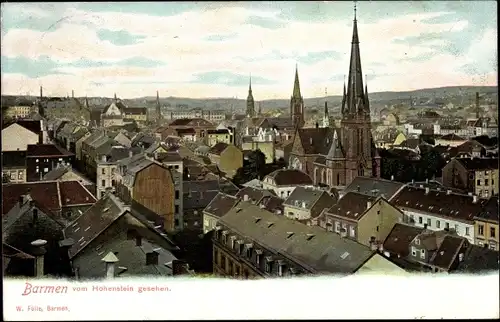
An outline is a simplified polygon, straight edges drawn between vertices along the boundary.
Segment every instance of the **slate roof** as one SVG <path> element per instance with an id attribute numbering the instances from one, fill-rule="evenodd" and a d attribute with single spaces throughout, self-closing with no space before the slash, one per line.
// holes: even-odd
<path id="1" fill-rule="evenodd" d="M 454 261 L 456 260 L 459 255 L 460 248 L 462 247 L 464 243 L 468 242 L 463 238 L 456 236 L 447 235 L 444 238 L 436 252 L 432 256 L 430 261 L 433 265 L 446 270 L 449 270 Z"/>
<path id="2" fill-rule="evenodd" d="M 26 151 L 3 151 L 1 152 L 2 160 L 2 167 L 5 168 L 12 168 L 21 167 L 25 168 L 26 166 Z"/>
<path id="3" fill-rule="evenodd" d="M 42 133 L 42 131 L 41 122 L 38 120 L 17 120 L 15 123 L 25 128 L 34 133 L 38 134 Z"/>
<path id="4" fill-rule="evenodd" d="M 395 181 L 375 178 L 358 176 L 352 181 L 350 185 L 345 188 L 342 192 L 344 194 L 351 192 L 356 192 L 372 196 L 377 197 L 384 195 L 387 200 L 388 200 L 398 192 L 404 185 L 403 183 Z"/>
<path id="5" fill-rule="evenodd" d="M 254 203 L 258 203 L 265 196 L 276 196 L 276 194 L 271 190 L 258 189 L 251 187 L 244 187 L 236 193 L 236 197 L 244 199 L 244 195 L 248 195 L 250 201 Z"/>
<path id="6" fill-rule="evenodd" d="M 283 214 L 284 208 L 283 204 L 284 200 L 276 196 L 275 196 L 269 195 L 271 196 L 265 196 L 259 201 L 257 205 L 265 209 L 270 212 L 275 213 L 279 212 L 278 211 L 282 214 Z"/>
<path id="7" fill-rule="evenodd" d="M 322 195 L 327 192 L 314 188 L 299 187 L 295 188 L 288 198 L 284 201 L 283 205 L 288 206 L 298 207 L 310 210 L 322 196 Z"/>
<path id="8" fill-rule="evenodd" d="M 498 272 L 500 268 L 500 263 L 499 252 L 475 245 L 470 245 L 466 252 L 464 256 L 464 260 L 460 263 L 454 272 L 460 273 L 473 274 L 491 272 Z"/>
<path id="9" fill-rule="evenodd" d="M 63 157 L 70 156 L 74 155 L 74 154 L 56 145 L 52 144 L 38 144 L 34 145 L 30 144 L 27 147 L 26 157 Z"/>
<path id="10" fill-rule="evenodd" d="M 373 205 L 377 199 L 376 197 L 363 194 L 355 192 L 349 192 L 339 199 L 336 204 L 331 207 L 328 211 L 328 213 L 334 215 L 350 219 L 356 221 L 360 220 L 369 208 L 367 206 L 369 201 Z"/>
<path id="11" fill-rule="evenodd" d="M 478 158 L 474 157 L 476 158 L 456 158 L 456 160 L 462 164 L 467 170 L 471 171 L 475 171 L 494 170 L 499 168 L 499 159 L 497 158 Z"/>
<path id="12" fill-rule="evenodd" d="M 207 207 L 209 203 L 213 200 L 218 193 L 222 192 L 233 195 L 239 190 L 234 184 L 227 180 L 220 180 L 216 179 L 214 180 L 186 181 L 183 182 L 183 205 L 184 209 L 198 209 Z"/>
<path id="13" fill-rule="evenodd" d="M 487 202 L 485 203 L 483 208 L 481 211 L 475 218 L 479 220 L 483 220 L 499 224 L 499 216 L 500 218 L 499 210 L 499 200 L 498 196 L 494 196 L 489 198 Z"/>
<path id="14" fill-rule="evenodd" d="M 409 247 L 414 238 L 422 232 L 423 228 L 396 223 L 384 242 L 383 245 L 384 250 L 402 257 L 405 257 L 409 255 Z"/>
<path id="15" fill-rule="evenodd" d="M 302 145 L 304 149 L 304 154 L 316 154 L 327 155 L 330 146 L 333 138 L 333 133 L 332 129 L 328 128 L 301 128 L 297 130 L 296 135 L 298 135 Z"/>
<path id="16" fill-rule="evenodd" d="M 178 136 L 186 135 L 192 135 L 196 134 L 196 130 L 193 128 L 180 128 L 175 130 Z"/>
<path id="17" fill-rule="evenodd" d="M 2 213 L 6 215 L 18 202 L 20 196 L 28 194 L 44 208 L 50 211 L 60 211 L 62 206 L 71 206 L 83 204 L 93 204 L 96 200 L 87 189 L 77 181 L 67 181 L 63 182 L 55 181 L 41 181 L 39 182 L 2 184 Z M 67 191 L 61 191 L 66 187 Z M 89 200 L 87 203 L 87 197 Z"/>
<path id="18" fill-rule="evenodd" d="M 18 203 L 11 208 L 9 212 L 3 215 L 2 222 L 2 230 L 4 234 L 8 232 L 13 225 L 22 217 L 26 214 L 31 215 L 33 209 L 37 209 L 39 215 L 44 216 L 50 218 L 62 228 L 64 226 L 63 221 L 61 217 L 56 215 L 49 210 L 45 209 L 42 205 L 29 197 L 23 200 L 23 204 Z"/>
<path id="19" fill-rule="evenodd" d="M 441 140 L 456 141 L 465 141 L 466 139 L 459 136 L 453 133 L 452 134 L 448 134 L 443 136 L 440 138 Z"/>
<path id="20" fill-rule="evenodd" d="M 239 199 L 236 197 L 223 193 L 218 193 L 203 211 L 215 217 L 220 217 L 224 215 L 233 207 L 238 203 Z"/>
<path id="21" fill-rule="evenodd" d="M 396 195 L 392 198 L 391 202 L 400 209 L 404 208 L 408 208 L 455 220 L 468 221 L 472 221 L 474 217 L 482 211 L 483 206 L 487 201 L 484 199 L 480 199 L 474 204 L 472 196 L 453 193 L 448 194 L 446 191 L 437 191 L 429 189 L 428 195 L 425 189 L 413 187 L 405 187 Z"/>
<path id="22" fill-rule="evenodd" d="M 275 185 L 280 186 L 308 185 L 312 185 L 313 183 L 312 179 L 304 172 L 297 169 L 280 169 L 276 170 L 265 177 L 273 178 Z"/>
<path id="23" fill-rule="evenodd" d="M 5 243 L 3 243 L 2 246 L 2 256 L 7 258 L 11 258 L 30 259 L 35 259 L 35 257 L 20 250 L 12 246 Z"/>
<path id="24" fill-rule="evenodd" d="M 43 178 L 44 181 L 52 181 L 57 180 L 70 170 L 68 167 L 62 166 L 58 166 L 60 167 L 55 168 L 44 175 Z"/>
<path id="25" fill-rule="evenodd" d="M 276 215 L 249 203 L 241 202 L 224 216 L 219 219 L 219 223 L 245 238 L 249 239 L 270 250 L 278 253 L 301 265 L 312 273 L 327 274 L 335 273 L 340 274 L 351 274 L 358 270 L 374 253 L 367 247 L 356 242 L 325 231 L 318 227 L 305 225 L 299 222 L 287 219 L 283 216 Z"/>
<path id="26" fill-rule="evenodd" d="M 217 155 L 221 155 L 221 153 L 230 145 L 228 144 L 223 142 L 219 142 L 214 145 L 214 146 L 210 148 L 209 153 L 212 154 Z"/>

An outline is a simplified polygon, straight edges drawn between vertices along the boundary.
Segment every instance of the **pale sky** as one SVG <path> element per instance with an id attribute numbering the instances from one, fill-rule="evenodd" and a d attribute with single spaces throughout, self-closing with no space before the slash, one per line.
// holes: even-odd
<path id="1" fill-rule="evenodd" d="M 75 96 L 99 96 L 129 98 L 156 95 L 157 89 L 162 97 L 172 96 L 197 98 L 220 97 L 246 98 L 250 73 L 255 100 L 290 98 L 292 91 L 295 65 L 298 64 L 302 95 L 306 98 L 324 96 L 326 87 L 329 95 L 341 95 L 344 75 L 348 73 L 353 14 L 353 2 L 257 2 L 75 3 L 2 3 L 2 32 L 1 45 L 2 95 L 38 95 L 40 86 L 44 87 L 44 96 L 66 96 L 75 90 Z M 369 92 L 410 90 L 446 86 L 497 86 L 497 1 L 444 1 L 392 2 L 358 2 L 358 23 L 363 73 L 367 75 Z"/>

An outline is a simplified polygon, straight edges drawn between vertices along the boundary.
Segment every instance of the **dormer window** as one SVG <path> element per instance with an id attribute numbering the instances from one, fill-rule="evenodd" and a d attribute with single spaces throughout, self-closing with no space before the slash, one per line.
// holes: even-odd
<path id="1" fill-rule="evenodd" d="M 236 236 L 230 236 L 229 241 L 229 246 L 231 249 L 235 249 L 235 244 Z"/>
<path id="2" fill-rule="evenodd" d="M 283 275 L 284 266 L 284 262 L 283 260 L 279 260 L 277 261 L 278 267 L 277 266 L 278 270 L 278 272 L 277 270 L 278 276 L 282 277 Z"/>
<path id="3" fill-rule="evenodd" d="M 265 272 L 267 273 L 271 273 L 272 269 L 272 266 L 273 260 L 271 256 L 267 256 L 265 259 Z"/>
<path id="4" fill-rule="evenodd" d="M 415 239 L 415 244 L 418 245 L 420 245 L 420 239 L 418 238 Z"/>
<path id="5" fill-rule="evenodd" d="M 225 244 L 227 243 L 227 237 L 228 231 L 223 231 L 222 233 L 221 240 L 222 238 L 222 243 Z"/>
<path id="6" fill-rule="evenodd" d="M 252 257 L 252 244 L 247 244 L 246 247 L 246 257 L 249 259 L 253 258 Z"/>
<path id="7" fill-rule="evenodd" d="M 260 267 L 260 265 L 262 254 L 262 250 L 258 249 L 254 251 L 256 252 L 256 266 L 259 267 Z"/>

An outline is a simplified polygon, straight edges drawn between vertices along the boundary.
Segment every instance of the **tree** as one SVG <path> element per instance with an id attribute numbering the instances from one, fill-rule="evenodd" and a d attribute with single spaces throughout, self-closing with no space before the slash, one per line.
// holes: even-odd
<path id="1" fill-rule="evenodd" d="M 247 160 L 245 160 L 243 167 L 239 168 L 233 178 L 233 182 L 238 185 L 242 185 L 244 183 L 254 179 L 261 179 L 265 174 L 266 167 L 265 156 L 260 150 L 255 150 L 250 153 Z"/>

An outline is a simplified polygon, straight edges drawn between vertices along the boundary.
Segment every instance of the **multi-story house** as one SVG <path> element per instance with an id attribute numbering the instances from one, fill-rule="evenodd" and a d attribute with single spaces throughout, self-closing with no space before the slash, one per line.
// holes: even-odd
<path id="1" fill-rule="evenodd" d="M 183 109 L 176 111 L 172 111 L 169 113 L 169 117 L 171 120 L 184 119 L 190 119 L 199 118 L 204 119 L 211 122 L 219 122 L 226 119 L 226 116 L 223 110 L 208 110 L 204 111 L 203 109 L 199 108 L 195 108 L 190 110 Z"/>
<path id="2" fill-rule="evenodd" d="M 389 266 L 387 260 L 368 247 L 335 234 L 331 234 L 317 227 L 311 227 L 272 213 L 258 206 L 241 200 L 225 215 L 220 218 L 214 230 L 213 239 L 213 270 L 215 275 L 240 278 L 262 278 L 287 277 L 305 275 L 326 274 L 349 275 L 361 269 L 369 259 L 376 257 L 380 259 L 377 264 L 373 263 L 371 269 L 375 271 L 384 271 Z"/>
<path id="3" fill-rule="evenodd" d="M 482 158 L 473 157 L 469 158 L 455 158 L 448 162 L 442 171 L 443 184 L 448 187 L 459 189 L 472 193 L 481 197 L 486 198 L 499 193 L 499 179 L 498 158 Z"/>
<path id="4" fill-rule="evenodd" d="M 52 170 L 56 168 L 61 164 L 74 164 L 74 154 L 69 152 L 58 146 L 53 144 L 36 144 L 34 145 L 28 145 L 26 155 L 26 181 L 37 181 L 42 180 L 43 176 Z"/>
<path id="5" fill-rule="evenodd" d="M 9 182 L 15 183 L 19 183 L 26 182 L 26 151 L 6 151 L 1 153 L 2 159 L 2 177 L 7 178 Z"/>
<path id="6" fill-rule="evenodd" d="M 171 135 L 175 136 L 179 135 L 177 130 L 182 129 L 194 129 L 196 138 L 201 140 L 205 140 L 206 134 L 208 130 L 213 130 L 217 127 L 212 123 L 204 119 L 198 118 L 187 118 L 185 119 L 177 119 L 171 122 L 165 130 L 161 134 L 162 140 Z"/>
<path id="7" fill-rule="evenodd" d="M 112 148 L 109 154 L 105 154 L 101 155 L 97 161 L 96 182 L 96 196 L 99 198 L 105 197 L 104 196 L 107 191 L 115 192 L 117 183 L 117 175 L 118 161 L 134 155 L 132 150 L 119 146 L 117 146 Z"/>
<path id="8" fill-rule="evenodd" d="M 406 187 L 401 190 L 391 199 L 391 203 L 404 212 L 405 216 L 405 222 L 420 227 L 424 227 L 429 230 L 437 231 L 442 230 L 454 231 L 457 235 L 466 238 L 472 245 L 475 240 L 474 217 L 482 211 L 484 203 L 488 200 L 476 196 L 453 193 L 449 190 L 445 191 L 439 190 L 431 190 L 430 188 Z"/>
<path id="9" fill-rule="evenodd" d="M 212 130 L 207 130 L 207 134 L 206 139 L 207 145 L 211 147 L 220 142 L 222 142 L 228 144 L 233 144 L 234 139 L 234 136 L 231 130 L 227 129 L 216 129 Z"/>
<path id="10" fill-rule="evenodd" d="M 26 101 L 24 102 L 18 102 L 14 105 L 13 106 L 9 106 L 3 111 L 4 117 L 17 118 L 27 118 L 30 114 L 32 112 L 36 109 L 32 101 Z"/>
<path id="11" fill-rule="evenodd" d="M 233 176 L 239 168 L 243 166 L 243 154 L 241 150 L 234 145 L 221 142 L 219 142 L 210 149 L 208 153 L 208 156 L 211 162 L 217 165 L 218 168 L 229 177 Z"/>
<path id="12" fill-rule="evenodd" d="M 404 213 L 392 205 L 384 197 L 376 197 L 354 192 L 349 192 L 337 201 L 333 206 L 323 213 L 318 221 L 320 226 L 328 231 L 334 232 L 356 241 L 366 246 L 381 245 L 395 225 L 397 223 L 403 222 Z"/>
<path id="13" fill-rule="evenodd" d="M 300 170 L 294 169 L 279 169 L 265 176 L 262 181 L 262 188 L 265 189 L 274 191 L 278 197 L 284 199 L 288 198 L 293 191 L 297 187 L 314 187 L 312 180 L 308 175 Z"/>
<path id="14" fill-rule="evenodd" d="M 498 197 L 491 197 L 486 203 L 483 209 L 479 214 L 475 216 L 475 244 L 481 246 L 485 246 L 493 250 L 498 251 L 499 249 L 499 201 Z"/>
<path id="15" fill-rule="evenodd" d="M 284 211 L 284 216 L 289 219 L 298 220 L 305 223 L 306 222 L 313 225 L 317 225 L 317 220 L 321 213 L 335 204 L 336 198 L 328 194 L 326 191 L 314 188 L 296 187 L 290 195 L 283 203 Z"/>
<path id="16" fill-rule="evenodd" d="M 239 202 L 240 198 L 221 192 L 220 191 L 207 206 L 203 211 L 203 233 L 206 234 L 211 231 L 216 227 L 217 222 L 219 218 L 223 216 Z"/>
<path id="17" fill-rule="evenodd" d="M 173 231 L 177 228 L 175 224 L 175 197 L 180 194 L 175 190 L 176 182 L 175 173 L 170 170 L 159 163 L 148 159 L 143 159 L 137 162 L 128 164 L 128 166 L 124 166 L 120 163 L 118 170 L 120 176 L 116 188 L 116 194 L 126 203 L 137 209 L 149 219 L 159 225 L 163 225 L 164 229 L 169 232 Z"/>
<path id="18" fill-rule="evenodd" d="M 433 231 L 422 228 L 414 227 L 398 223 L 394 227 L 384 242 L 381 250 L 382 250 L 385 256 L 390 258 L 396 263 L 405 268 L 413 271 L 441 273 L 449 273 L 458 268 L 461 263 L 465 261 L 469 248 L 473 247 L 466 238 L 458 236 L 452 232 L 446 231 Z"/>

